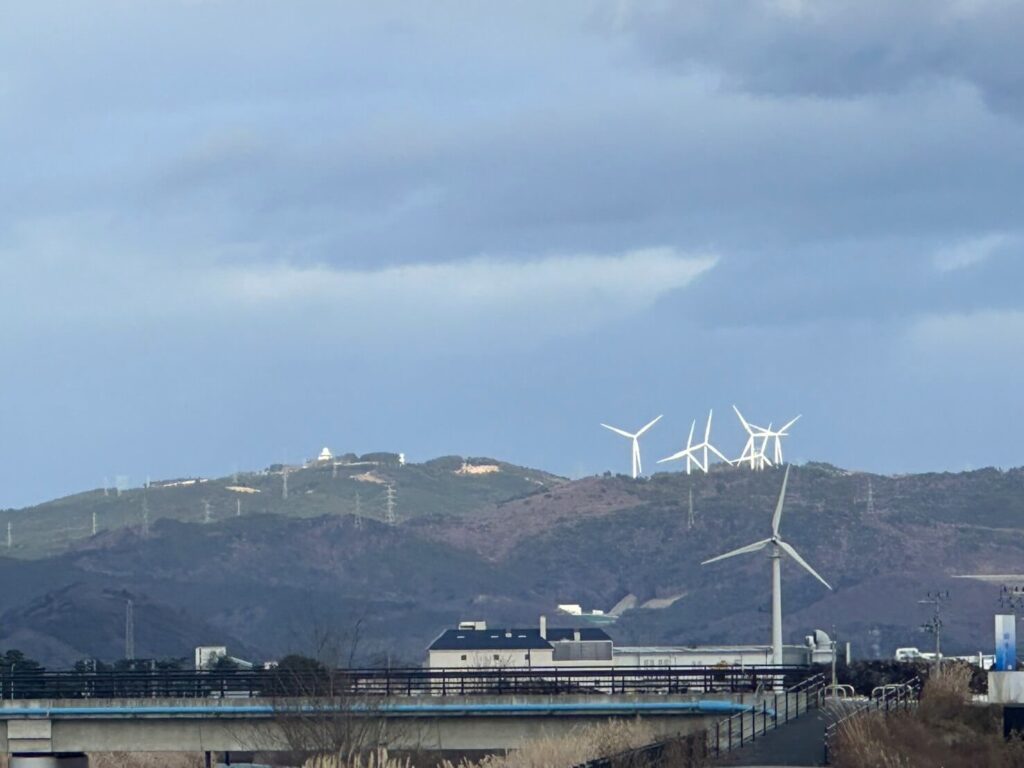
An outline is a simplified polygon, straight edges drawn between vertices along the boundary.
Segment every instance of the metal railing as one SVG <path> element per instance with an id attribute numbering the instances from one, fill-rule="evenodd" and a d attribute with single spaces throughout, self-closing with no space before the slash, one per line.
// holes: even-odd
<path id="1" fill-rule="evenodd" d="M 902 683 L 878 686 L 873 689 L 870 697 L 853 709 L 829 724 L 825 731 L 824 746 L 825 763 L 828 764 L 835 749 L 835 742 L 843 727 L 852 720 L 871 712 L 883 712 L 904 711 L 918 704 L 922 684 L 920 678 L 916 676 Z"/>
<path id="2" fill-rule="evenodd" d="M 781 682 L 807 673 L 803 668 L 758 666 L 754 667 L 627 667 L 438 669 L 416 668 L 388 669 L 283 669 L 191 671 L 187 670 L 77 671 L 19 670 L 0 672 L 0 699 L 234 698 L 290 697 L 454 695 L 671 694 L 737 693 L 781 687 Z"/>
<path id="3" fill-rule="evenodd" d="M 748 710 L 716 722 L 714 728 L 708 731 L 708 752 L 715 757 L 725 754 L 755 741 L 772 730 L 807 713 L 807 711 L 821 706 L 825 682 L 824 674 L 816 674 L 785 690 L 768 694 L 763 697 L 759 707 L 755 705 Z"/>

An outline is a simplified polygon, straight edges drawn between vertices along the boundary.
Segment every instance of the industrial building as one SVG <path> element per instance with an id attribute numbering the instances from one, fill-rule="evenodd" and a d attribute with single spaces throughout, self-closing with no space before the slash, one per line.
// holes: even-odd
<path id="1" fill-rule="evenodd" d="M 601 628 L 548 628 L 545 617 L 541 617 L 538 628 L 488 628 L 486 621 L 463 621 L 454 629 L 446 630 L 433 641 L 427 650 L 427 667 L 449 669 L 499 667 L 674 667 L 697 666 L 756 666 L 773 664 L 771 645 L 671 646 L 615 646 L 611 637 Z M 805 644 L 784 646 L 782 659 L 785 666 L 803 666 L 831 663 L 834 644 L 825 632 L 818 630 L 805 638 Z"/>

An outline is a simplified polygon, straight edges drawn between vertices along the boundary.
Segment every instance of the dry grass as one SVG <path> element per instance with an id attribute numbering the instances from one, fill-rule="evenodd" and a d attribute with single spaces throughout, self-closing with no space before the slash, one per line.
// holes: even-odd
<path id="1" fill-rule="evenodd" d="M 89 758 L 90 768 L 203 768 L 205 764 L 203 753 L 144 753 L 108 752 L 106 753 L 90 753 Z"/>
<path id="2" fill-rule="evenodd" d="M 656 737 L 651 727 L 641 720 L 614 720 L 604 724 L 575 729 L 567 735 L 544 737 L 529 742 L 519 749 L 504 755 L 489 756 L 476 763 L 464 761 L 456 766 L 448 762 L 443 763 L 444 768 L 571 768 L 592 759 L 613 755 L 655 742 Z"/>
<path id="3" fill-rule="evenodd" d="M 386 749 L 380 748 L 366 755 L 357 755 L 347 761 L 335 755 L 319 755 L 311 757 L 305 761 L 303 768 L 413 768 L 409 758 L 400 759 L 390 757 Z"/>
<path id="4" fill-rule="evenodd" d="M 940 678 L 930 679 L 925 687 L 920 705 L 916 710 L 888 715 L 876 713 L 850 719 L 841 726 L 838 734 L 834 764 L 838 768 L 967 768 L 1024 768 L 1024 742 L 1016 740 L 1008 742 L 1002 738 L 1001 711 L 998 707 L 975 706 L 970 703 L 970 669 L 951 664 Z"/>

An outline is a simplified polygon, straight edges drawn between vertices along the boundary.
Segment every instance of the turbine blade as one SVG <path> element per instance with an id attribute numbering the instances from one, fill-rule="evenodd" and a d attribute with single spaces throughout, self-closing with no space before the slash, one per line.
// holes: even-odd
<path id="1" fill-rule="evenodd" d="M 802 417 L 799 415 L 794 418 L 783 426 L 779 431 L 780 434 L 785 432 Z"/>
<path id="2" fill-rule="evenodd" d="M 775 511 L 772 520 L 772 525 L 773 535 L 777 537 L 779 533 L 779 527 L 782 515 L 784 502 L 790 469 L 787 465 L 782 486 Z"/>
<path id="3" fill-rule="evenodd" d="M 641 457 L 639 447 L 638 437 L 634 435 L 633 440 L 633 449 L 635 457 L 637 476 L 642 475 L 642 468 Z"/>
<path id="4" fill-rule="evenodd" d="M 602 423 L 600 425 L 605 428 L 614 432 L 622 436 L 632 439 L 634 435 L 618 428 Z"/>
<path id="5" fill-rule="evenodd" d="M 733 405 L 733 409 L 741 422 L 741 423 L 744 428 L 749 434 L 753 434 L 751 427 L 747 421 L 744 418 L 737 407 Z"/>
<path id="6" fill-rule="evenodd" d="M 663 417 L 660 415 L 648 423 L 638 431 L 635 435 L 635 437 L 639 437 L 652 427 L 656 423 Z"/>
<path id="7" fill-rule="evenodd" d="M 712 445 L 708 444 L 708 449 L 724 461 L 728 463 L 731 463 L 729 459 L 724 455 L 716 448 Z"/>
<path id="8" fill-rule="evenodd" d="M 706 426 L 704 440 L 706 444 L 709 440 L 712 423 L 712 415 L 713 411 L 709 410 L 709 414 Z"/>
<path id="9" fill-rule="evenodd" d="M 777 543 L 789 556 L 830 590 L 832 590 L 831 586 L 799 555 L 793 547 L 784 541 L 778 539 Z"/>
<path id="10" fill-rule="evenodd" d="M 766 539 L 731 551 L 702 562 L 701 565 L 705 565 L 739 555 L 759 551 L 771 543 L 771 539 Z"/>
<path id="11" fill-rule="evenodd" d="M 692 446 L 692 441 L 695 428 L 695 419 L 691 423 L 691 428 L 688 439 L 687 444 L 687 450 Z"/>
<path id="12" fill-rule="evenodd" d="M 663 459 L 657 460 L 656 464 L 657 463 L 663 463 L 680 459 L 684 458 L 688 456 L 690 452 L 688 449 L 684 449 Z"/>

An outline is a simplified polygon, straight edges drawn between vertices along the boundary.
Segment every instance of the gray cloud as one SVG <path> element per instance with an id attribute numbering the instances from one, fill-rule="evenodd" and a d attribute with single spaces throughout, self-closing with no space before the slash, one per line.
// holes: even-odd
<path id="1" fill-rule="evenodd" d="M 821 2 L 798 0 L 705 0 L 683 3 L 622 0 L 611 17 L 614 27 L 632 36 L 644 54 L 660 64 L 685 71 L 707 69 L 722 74 L 728 83 L 759 94 L 847 97 L 893 93 L 916 87 L 931 87 L 952 80 L 975 86 L 993 107 L 1019 112 L 1023 106 L 1024 62 L 1018 52 L 1019 32 L 1024 25 L 1024 6 L 1004 0 L 910 0 L 902 3 L 885 0 L 828 0 Z"/>

